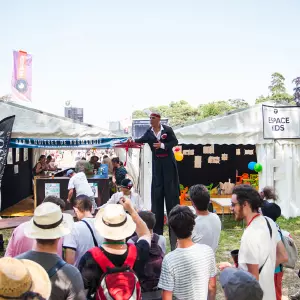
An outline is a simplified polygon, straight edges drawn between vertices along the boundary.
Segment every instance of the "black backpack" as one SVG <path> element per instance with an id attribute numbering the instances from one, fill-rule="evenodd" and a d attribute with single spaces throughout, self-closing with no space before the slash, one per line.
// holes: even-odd
<path id="1" fill-rule="evenodd" d="M 154 232 L 151 242 L 151 246 L 149 254 L 149 259 L 144 268 L 143 273 L 144 274 L 138 274 L 140 283 L 141 284 L 142 292 L 150 292 L 156 289 L 157 288 L 161 272 L 162 263 L 164 256 L 164 254 L 160 246 L 158 245 L 159 237 L 160 236 L 155 233 Z M 138 240 L 138 236 L 135 236 L 130 239 L 136 243 Z"/>

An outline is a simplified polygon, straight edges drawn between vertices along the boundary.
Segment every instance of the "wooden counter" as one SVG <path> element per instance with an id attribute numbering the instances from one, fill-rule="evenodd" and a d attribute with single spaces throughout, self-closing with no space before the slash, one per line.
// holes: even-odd
<path id="1" fill-rule="evenodd" d="M 68 185 L 70 178 L 66 177 L 48 177 L 42 176 L 44 177 L 34 176 L 34 207 L 35 207 L 42 203 L 42 202 L 48 193 L 58 196 L 66 202 L 66 210 L 73 209 L 72 205 L 66 201 L 68 196 Z M 89 183 L 94 185 L 94 193 L 96 193 L 95 198 L 97 205 L 99 206 L 105 203 L 109 200 L 110 193 L 109 188 L 109 179 L 100 179 L 98 175 L 93 176 L 87 177 Z M 71 200 L 75 199 L 75 192 Z"/>

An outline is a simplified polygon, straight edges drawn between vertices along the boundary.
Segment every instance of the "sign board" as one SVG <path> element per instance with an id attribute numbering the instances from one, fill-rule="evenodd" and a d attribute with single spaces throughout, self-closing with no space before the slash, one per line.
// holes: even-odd
<path id="1" fill-rule="evenodd" d="M 45 197 L 50 196 L 54 196 L 60 198 L 60 183 L 45 183 Z"/>
<path id="2" fill-rule="evenodd" d="M 263 134 L 265 139 L 300 139 L 300 107 L 294 106 L 290 106 L 278 107 L 262 105 L 263 121 Z"/>
<path id="3" fill-rule="evenodd" d="M 142 137 L 142 136 L 150 126 L 150 119 L 136 119 L 132 121 L 132 138 L 135 139 Z M 164 125 L 168 125 L 168 119 L 161 119 L 161 123 Z"/>
<path id="4" fill-rule="evenodd" d="M 94 197 L 97 198 L 98 198 L 98 183 L 93 182 L 89 182 L 89 184 L 94 194 Z"/>

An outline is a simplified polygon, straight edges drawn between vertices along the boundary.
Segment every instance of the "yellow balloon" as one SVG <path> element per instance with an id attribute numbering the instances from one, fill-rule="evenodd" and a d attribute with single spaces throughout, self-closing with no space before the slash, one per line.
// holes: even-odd
<path id="1" fill-rule="evenodd" d="M 182 161 L 184 157 L 182 152 L 175 152 L 175 157 L 176 161 Z"/>

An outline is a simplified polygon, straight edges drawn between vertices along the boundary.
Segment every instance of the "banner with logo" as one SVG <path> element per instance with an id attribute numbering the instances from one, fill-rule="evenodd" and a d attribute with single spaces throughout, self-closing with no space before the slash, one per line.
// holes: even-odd
<path id="1" fill-rule="evenodd" d="M 13 63 L 12 86 L 12 90 L 13 98 L 24 101 L 31 102 L 32 82 L 32 56 L 26 52 L 22 51 L 13 51 Z"/>
<path id="2" fill-rule="evenodd" d="M 265 139 L 300 139 L 300 107 L 296 106 L 284 106 L 280 107 L 263 105 L 262 107 L 263 119 L 263 134 Z"/>
<path id="3" fill-rule="evenodd" d="M 47 148 L 45 149 L 53 148 L 65 148 L 63 149 L 71 148 L 69 149 L 76 148 L 90 149 L 93 148 L 103 148 L 105 149 L 113 147 L 115 143 L 120 142 L 125 142 L 127 138 L 106 138 L 92 139 L 94 140 L 88 139 L 48 139 L 26 138 L 12 138 L 10 142 L 10 148 Z"/>
<path id="4" fill-rule="evenodd" d="M 15 116 L 10 116 L 0 121 L 0 211 L 1 209 L 1 183 L 4 172 L 5 167 L 8 153 L 11 136 L 13 125 L 15 118 Z"/>

